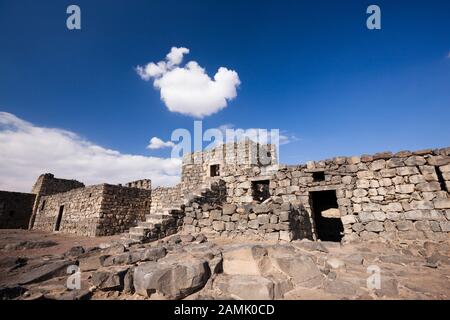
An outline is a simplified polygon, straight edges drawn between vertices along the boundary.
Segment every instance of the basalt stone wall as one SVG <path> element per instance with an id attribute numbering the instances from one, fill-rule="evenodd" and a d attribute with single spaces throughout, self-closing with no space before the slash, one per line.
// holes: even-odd
<path id="1" fill-rule="evenodd" d="M 32 188 L 32 193 L 37 195 L 33 206 L 32 215 L 30 219 L 29 226 L 30 230 L 32 228 L 35 220 L 35 216 L 37 212 L 39 203 L 42 196 L 46 196 L 69 191 L 78 188 L 84 187 L 84 184 L 78 181 L 74 180 L 69 180 L 65 179 L 55 178 L 53 174 L 48 173 L 40 175 Z"/>
<path id="2" fill-rule="evenodd" d="M 29 220 L 31 216 L 34 202 L 36 195 L 34 194 L 22 193 L 14 192 L 0 191 L 0 229 L 27 229 L 28 227 Z"/>
<path id="3" fill-rule="evenodd" d="M 335 190 L 339 210 L 344 229 L 344 240 L 350 241 L 358 239 L 365 240 L 381 238 L 392 241 L 403 240 L 430 239 L 438 241 L 448 239 L 450 228 L 450 200 L 448 191 L 450 184 L 450 148 L 435 150 L 425 150 L 414 152 L 404 151 L 394 154 L 387 152 L 357 157 L 339 157 L 328 160 L 307 163 L 306 165 L 283 167 L 271 178 L 270 189 L 275 201 L 279 199 L 303 206 L 311 218 L 311 226 L 315 235 L 311 201 L 311 192 L 318 191 Z"/>
<path id="4" fill-rule="evenodd" d="M 150 213 L 160 213 L 164 210 L 170 208 L 176 208 L 181 206 L 183 197 L 181 191 L 180 185 L 173 187 L 159 187 L 152 189 L 151 202 L 151 206 Z"/>
<path id="5" fill-rule="evenodd" d="M 49 196 L 45 196 L 41 197 L 33 229 L 48 231 L 60 231 L 64 233 L 72 233 L 85 236 L 101 236 L 117 234 L 128 231 L 129 228 L 136 225 L 138 221 L 144 221 L 146 214 L 150 213 L 151 194 L 151 190 L 124 187 L 113 185 L 104 184 L 82 188 L 78 188 L 70 191 Z"/>
<path id="6" fill-rule="evenodd" d="M 236 203 L 253 201 L 249 197 L 241 199 L 239 198 L 249 194 L 243 192 L 239 196 L 234 196 L 234 186 L 232 177 L 238 178 L 237 182 L 243 182 L 247 180 L 247 177 L 252 177 L 263 174 L 266 171 L 272 170 L 277 164 L 277 157 L 275 145 L 260 145 L 248 140 L 236 143 L 223 144 L 211 150 L 203 152 L 196 152 L 189 154 L 183 158 L 181 190 L 184 195 L 202 188 L 209 188 L 211 184 L 219 180 L 230 180 L 229 188 L 233 190 L 227 201 Z M 212 171 L 210 166 L 216 166 L 216 170 Z M 212 175 L 213 171 L 216 175 Z"/>
<path id="7" fill-rule="evenodd" d="M 49 195 L 68 191 L 77 188 L 84 187 L 84 184 L 78 181 L 74 180 L 69 180 L 65 179 L 55 178 L 53 174 L 48 173 L 40 176 L 37 180 L 32 189 L 32 193 L 36 194 L 45 195 Z"/>
<path id="8" fill-rule="evenodd" d="M 118 234 L 128 231 L 130 227 L 136 226 L 139 221 L 145 221 L 145 215 L 150 214 L 151 199 L 152 191 L 147 189 L 123 187 L 105 184 L 103 188 L 99 219 L 98 222 L 95 235 L 98 236 L 102 236 Z"/>
<path id="9" fill-rule="evenodd" d="M 149 179 L 140 179 L 142 180 L 138 180 L 126 183 L 125 186 L 126 187 L 133 188 L 137 188 L 150 190 L 151 188 L 151 180 Z M 121 186 L 120 184 L 119 186 Z"/>
<path id="10" fill-rule="evenodd" d="M 233 237 L 240 236 L 245 236 L 254 239 L 279 240 L 289 240 L 301 238 L 312 238 L 309 216 L 303 208 L 292 204 L 288 202 L 284 203 L 280 201 L 276 203 L 269 199 L 263 203 L 254 203 L 256 202 L 242 204 L 226 203 L 226 186 L 224 181 L 216 181 L 212 185 L 210 190 L 206 190 L 202 195 L 194 198 L 184 207 L 183 231 L 189 233 L 197 233 L 201 232 L 211 236 Z"/>
<path id="11" fill-rule="evenodd" d="M 103 197 L 104 185 L 97 185 L 84 188 L 79 188 L 66 192 L 48 196 L 41 197 L 38 208 L 34 224 L 33 229 L 48 231 L 53 231 L 57 230 L 66 233 L 72 233 L 84 236 L 95 236 L 100 217 L 102 203 Z M 57 225 L 58 217 L 61 212 L 59 227 Z"/>

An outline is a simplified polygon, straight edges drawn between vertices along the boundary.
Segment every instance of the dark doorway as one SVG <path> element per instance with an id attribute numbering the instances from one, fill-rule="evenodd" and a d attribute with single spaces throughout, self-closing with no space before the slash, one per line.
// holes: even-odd
<path id="1" fill-rule="evenodd" d="M 259 181 L 252 181 L 252 190 L 253 200 L 260 202 L 262 202 L 270 197 L 270 192 L 269 187 L 270 181 L 268 180 L 261 180 Z"/>
<path id="2" fill-rule="evenodd" d="M 59 212 L 57 218 L 54 231 L 59 231 L 61 222 L 64 209 L 64 205 L 60 206 Z"/>
<path id="3" fill-rule="evenodd" d="M 329 217 L 329 215 L 326 217 L 323 216 L 322 212 L 329 209 L 338 209 L 336 194 L 335 190 L 329 190 L 325 191 L 310 192 L 310 196 L 313 216 L 315 224 L 317 238 L 323 241 L 341 241 L 342 237 L 343 230 L 343 226 L 340 217 Z"/>

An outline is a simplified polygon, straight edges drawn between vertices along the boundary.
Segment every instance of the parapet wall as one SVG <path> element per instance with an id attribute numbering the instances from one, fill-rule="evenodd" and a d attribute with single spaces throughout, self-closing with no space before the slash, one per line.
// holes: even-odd
<path id="1" fill-rule="evenodd" d="M 33 204 L 36 196 L 33 194 L 13 192 L 0 191 L 0 229 L 27 229 L 30 217 L 31 217 Z"/>
<path id="2" fill-rule="evenodd" d="M 142 180 L 138 180 L 126 183 L 125 186 L 126 187 L 133 188 L 137 188 L 151 190 L 151 180 L 149 179 L 140 179 Z"/>

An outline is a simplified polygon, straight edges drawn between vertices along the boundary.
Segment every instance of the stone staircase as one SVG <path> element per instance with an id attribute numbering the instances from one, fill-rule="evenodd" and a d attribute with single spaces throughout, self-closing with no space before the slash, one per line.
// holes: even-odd
<path id="1" fill-rule="evenodd" d="M 182 212 L 181 206 L 180 208 L 169 208 L 162 211 L 158 213 L 154 213 L 146 215 L 146 220 L 138 222 L 138 225 L 129 229 L 128 235 L 130 239 L 141 242 L 145 242 L 157 240 L 177 232 L 178 223 L 178 219 Z"/>
<path id="2" fill-rule="evenodd" d="M 162 209 L 157 212 L 146 215 L 146 220 L 138 222 L 137 226 L 130 228 L 128 234 L 126 234 L 125 238 L 134 241 L 143 243 L 157 240 L 168 236 L 177 233 L 182 225 L 182 218 L 184 214 L 183 208 L 191 202 L 203 197 L 208 197 L 212 192 L 210 182 L 206 182 L 193 191 L 183 195 L 182 202 L 172 203 L 171 207 Z"/>

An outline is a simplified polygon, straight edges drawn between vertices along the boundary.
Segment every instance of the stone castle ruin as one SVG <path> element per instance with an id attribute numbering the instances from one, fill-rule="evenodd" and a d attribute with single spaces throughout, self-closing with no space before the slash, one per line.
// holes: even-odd
<path id="1" fill-rule="evenodd" d="M 216 236 L 288 241 L 303 238 L 326 241 L 385 240 L 391 241 L 424 240 L 442 241 L 448 239 L 450 231 L 450 148 L 417 151 L 385 152 L 357 157 L 341 157 L 291 166 L 278 164 L 276 149 L 273 145 L 261 145 L 248 141 L 222 145 L 207 151 L 192 153 L 183 158 L 181 182 L 173 187 L 151 187 L 151 180 L 141 180 L 121 185 L 104 184 L 89 186 L 74 180 L 57 179 L 51 173 L 40 176 L 31 194 L 0 192 L 0 228 L 26 228 L 76 234 L 86 236 L 101 236 L 121 234 L 135 241 L 152 241 L 176 233 L 203 233 L 212 237 Z"/>

